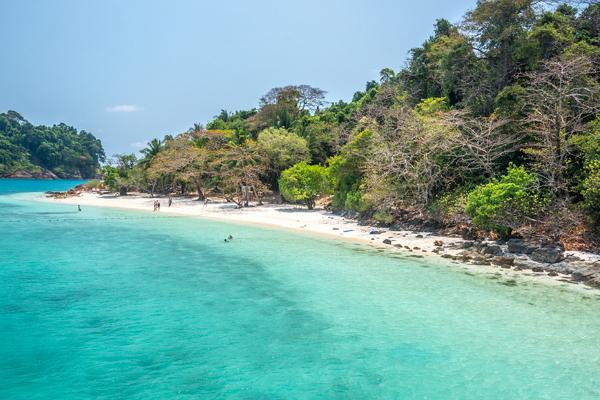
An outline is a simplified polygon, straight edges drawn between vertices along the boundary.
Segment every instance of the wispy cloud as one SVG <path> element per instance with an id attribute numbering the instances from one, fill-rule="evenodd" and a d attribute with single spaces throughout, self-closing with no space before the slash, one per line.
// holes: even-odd
<path id="1" fill-rule="evenodd" d="M 106 111 L 112 113 L 130 113 L 140 111 L 142 108 L 134 104 L 120 104 L 122 105 L 117 105 L 109 107 L 106 108 Z"/>
<path id="2" fill-rule="evenodd" d="M 130 147 L 131 147 L 137 150 L 140 150 L 146 147 L 148 143 L 148 141 L 140 141 L 138 142 L 130 143 Z"/>

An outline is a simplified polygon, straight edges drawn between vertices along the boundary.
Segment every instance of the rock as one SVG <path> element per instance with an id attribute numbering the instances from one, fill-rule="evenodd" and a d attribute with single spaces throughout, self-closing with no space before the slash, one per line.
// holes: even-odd
<path id="1" fill-rule="evenodd" d="M 484 247 L 483 248 L 481 251 L 483 254 L 487 254 L 497 256 L 502 254 L 502 250 L 500 246 L 496 245 L 488 245 Z"/>
<path id="2" fill-rule="evenodd" d="M 461 247 L 464 249 L 468 249 L 473 247 L 474 246 L 474 242 L 470 241 L 465 241 L 461 243 Z"/>
<path id="3" fill-rule="evenodd" d="M 403 245 L 399 244 L 394 244 L 394 247 L 401 248 L 403 248 Z"/>
<path id="4" fill-rule="evenodd" d="M 558 262 L 562 260 L 562 253 L 563 253 L 561 249 L 557 247 L 545 247 L 539 248 L 534 250 L 530 255 L 531 259 L 537 262 L 544 263 L 553 264 Z"/>
<path id="5" fill-rule="evenodd" d="M 423 235 L 422 234 L 418 234 L 417 233 L 416 238 L 423 238 Z"/>
<path id="6" fill-rule="evenodd" d="M 404 248 L 410 250 L 412 249 L 410 247 L 405 245 Z"/>
<path id="7" fill-rule="evenodd" d="M 503 267 L 509 267 L 513 265 L 514 265 L 514 258 L 505 256 L 496 256 L 492 258 L 492 263 Z"/>
<path id="8" fill-rule="evenodd" d="M 462 239 L 467 240 L 473 240 L 477 239 L 477 233 L 472 229 L 465 229 L 461 234 Z"/>
<path id="9" fill-rule="evenodd" d="M 594 278 L 594 272 L 586 269 L 581 269 L 573 272 L 571 276 L 572 276 L 573 280 L 574 280 L 578 282 L 584 282 L 590 280 Z"/>
<path id="10" fill-rule="evenodd" d="M 444 242 L 440 240 L 437 240 L 433 242 L 434 246 L 440 247 L 443 246 Z"/>
<path id="11" fill-rule="evenodd" d="M 532 271 L 535 272 L 542 272 L 545 270 L 542 267 L 536 266 L 532 268 Z"/>
<path id="12" fill-rule="evenodd" d="M 600 276 L 598 276 L 592 279 L 587 282 L 586 283 L 590 286 L 597 288 L 600 288 Z"/>
<path id="13" fill-rule="evenodd" d="M 490 263 L 488 260 L 481 256 L 476 256 L 472 258 L 472 263 L 476 265 L 490 265 Z"/>
<path id="14" fill-rule="evenodd" d="M 443 258 L 452 259 L 453 259 L 454 256 L 453 256 L 449 254 L 444 254 L 440 256 Z"/>
<path id="15" fill-rule="evenodd" d="M 551 277 L 558 276 L 558 273 L 553 271 L 550 271 L 548 274 L 548 276 L 553 276 Z"/>
<path id="16" fill-rule="evenodd" d="M 534 248 L 530 246 L 525 243 L 520 239 L 517 239 L 513 238 L 508 240 L 507 244 L 508 248 L 508 252 L 516 254 L 531 254 L 534 249 Z"/>
<path id="17" fill-rule="evenodd" d="M 565 262 L 574 262 L 583 261 L 582 259 L 578 257 L 571 254 L 568 254 L 564 259 Z"/>
<path id="18" fill-rule="evenodd" d="M 412 250 L 421 250 L 421 248 L 416 246 L 412 248 L 414 249 Z"/>
<path id="19" fill-rule="evenodd" d="M 549 264 L 544 268 L 547 270 L 559 273 L 566 274 L 571 274 L 575 269 L 572 265 L 567 262 L 563 261 L 558 263 L 553 264 Z"/>
<path id="20" fill-rule="evenodd" d="M 391 245 L 392 243 L 393 242 L 389 239 L 384 239 L 383 242 L 385 244 Z"/>
<path id="21" fill-rule="evenodd" d="M 442 250 L 440 248 L 436 248 L 431 251 L 434 253 L 438 253 Z"/>

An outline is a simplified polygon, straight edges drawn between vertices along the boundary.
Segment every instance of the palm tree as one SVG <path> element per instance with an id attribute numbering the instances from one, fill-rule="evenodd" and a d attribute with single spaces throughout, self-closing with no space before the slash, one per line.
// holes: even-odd
<path id="1" fill-rule="evenodd" d="M 144 155 L 144 159 L 146 159 L 149 161 L 157 155 L 163 147 L 163 143 L 158 139 L 157 140 L 156 138 L 151 140 L 151 141 L 147 143 L 147 147 L 141 150 L 140 152 Z"/>

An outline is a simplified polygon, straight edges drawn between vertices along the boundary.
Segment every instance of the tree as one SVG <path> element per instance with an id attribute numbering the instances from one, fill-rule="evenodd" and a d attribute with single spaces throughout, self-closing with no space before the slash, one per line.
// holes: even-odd
<path id="1" fill-rule="evenodd" d="M 163 148 L 163 142 L 155 138 L 148 142 L 146 147 L 140 151 L 144 158 L 141 160 L 142 165 L 146 167 L 150 164 L 152 160 Z"/>
<path id="2" fill-rule="evenodd" d="M 320 195 L 328 193 L 330 188 L 328 173 L 326 168 L 318 165 L 310 165 L 304 162 L 301 162 L 282 172 L 279 182 L 279 188 L 282 195 L 287 199 L 291 201 L 300 201 L 305 202 L 309 210 L 313 210 L 315 203 L 315 199 Z"/>
<path id="3" fill-rule="evenodd" d="M 600 110 L 599 94 L 600 88 L 597 82 L 593 80 L 594 67 L 591 61 L 583 56 L 569 59 L 558 59 L 544 62 L 542 70 L 526 74 L 528 80 L 525 97 L 526 111 L 525 128 L 532 136 L 533 140 L 526 152 L 533 158 L 535 167 L 542 175 L 555 198 L 566 194 L 567 186 L 565 175 L 573 149 L 571 137 L 586 130 L 586 122 Z"/>
<path id="4" fill-rule="evenodd" d="M 326 92 L 323 90 L 304 84 L 295 86 L 293 85 L 282 87 L 273 88 L 264 96 L 260 100 L 261 106 L 278 104 L 281 103 L 293 103 L 299 111 L 306 111 L 313 112 L 325 104 L 324 99 Z"/>
<path id="5" fill-rule="evenodd" d="M 207 188 L 214 182 L 214 173 L 211 169 L 209 164 L 210 160 L 210 154 L 208 149 L 200 147 L 194 142 L 189 134 L 182 134 L 170 141 L 167 146 L 156 155 L 153 158 L 148 169 L 148 175 L 153 182 L 151 192 L 153 193 L 157 182 L 162 179 L 167 178 L 173 182 L 180 184 L 183 192 L 186 184 L 193 184 L 197 191 L 199 200 L 205 199 Z"/>
<path id="6" fill-rule="evenodd" d="M 239 208 L 248 206 L 252 195 L 257 201 L 258 205 L 262 205 L 262 198 L 268 189 L 260 178 L 266 171 L 266 164 L 263 157 L 257 150 L 256 142 L 248 141 L 243 144 L 228 143 L 220 150 L 216 154 L 212 162 L 212 167 L 216 174 L 218 181 L 217 185 L 227 200 L 234 202 Z"/>
<path id="7" fill-rule="evenodd" d="M 257 150 L 262 156 L 266 163 L 270 182 L 276 186 L 278 176 L 284 170 L 299 162 L 309 160 L 309 151 L 307 143 L 305 139 L 284 129 L 268 128 L 259 134 L 257 142 Z"/>
<path id="8" fill-rule="evenodd" d="M 478 187 L 469 194 L 466 207 L 466 212 L 471 217 L 474 224 L 482 228 L 495 231 L 505 237 L 509 236 L 514 228 L 520 225 L 525 218 L 529 218 L 541 212 L 545 205 L 544 199 L 540 194 L 536 176 L 528 172 L 522 167 L 509 166 L 507 173 L 499 179 Z"/>
<path id="9" fill-rule="evenodd" d="M 502 166 L 501 161 L 514 154 L 521 146 L 519 137 L 514 131 L 511 121 L 494 115 L 489 117 L 475 117 L 463 111 L 454 111 L 444 114 L 443 119 L 448 126 L 454 128 L 458 135 L 451 135 L 447 138 L 452 142 L 453 147 L 457 148 L 455 161 L 465 173 L 480 174 L 489 178 L 495 176 L 497 169 Z"/>

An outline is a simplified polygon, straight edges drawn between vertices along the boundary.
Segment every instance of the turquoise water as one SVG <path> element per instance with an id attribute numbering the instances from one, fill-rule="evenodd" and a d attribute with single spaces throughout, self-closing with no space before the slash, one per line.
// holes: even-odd
<path id="1" fill-rule="evenodd" d="M 85 207 L 80 214 L 71 206 L 36 202 L 23 192 L 65 188 L 71 183 L 0 180 L 0 293 L 0 399 L 504 399 L 600 399 L 600 296 L 595 291 L 576 291 L 523 281 L 512 282 L 494 275 L 473 275 L 454 265 L 388 255 L 357 245 L 315 238 L 281 231 L 145 213 Z M 230 244 L 222 241 L 229 233 L 236 237 Z"/>

